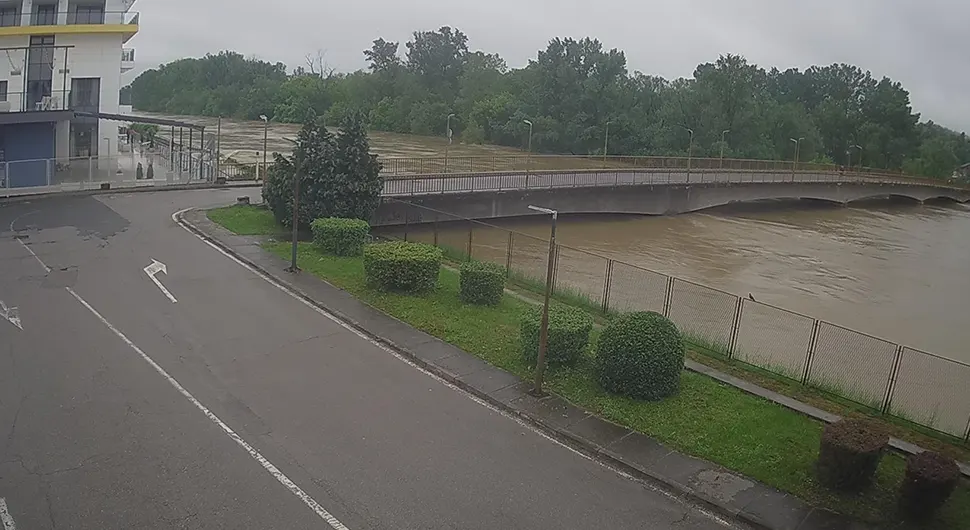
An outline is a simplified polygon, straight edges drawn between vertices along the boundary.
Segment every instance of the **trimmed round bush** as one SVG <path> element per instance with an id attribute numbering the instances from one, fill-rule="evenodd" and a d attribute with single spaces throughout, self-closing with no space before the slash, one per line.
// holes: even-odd
<path id="1" fill-rule="evenodd" d="M 364 246 L 369 239 L 370 226 L 366 221 L 358 219 L 338 218 L 321 218 L 313 221 L 311 227 L 314 242 L 319 249 L 328 254 L 339 256 L 359 256 Z"/>
<path id="2" fill-rule="evenodd" d="M 574 365 L 589 345 L 589 336 L 593 327 L 593 318 L 587 313 L 571 306 L 551 305 L 549 313 L 548 335 L 546 353 L 546 362 L 551 365 Z M 538 307 L 529 310 L 523 317 L 521 324 L 521 337 L 523 357 L 531 366 L 537 363 L 541 330 L 542 308 Z"/>
<path id="3" fill-rule="evenodd" d="M 460 271 L 460 285 L 459 296 L 460 300 L 466 303 L 478 305 L 496 305 L 500 303 L 504 294 L 506 280 L 505 269 L 493 263 L 473 261 L 462 263 Z"/>
<path id="4" fill-rule="evenodd" d="M 820 482 L 827 487 L 844 492 L 859 492 L 871 485 L 881 459 L 889 443 L 889 436 L 884 430 L 868 421 L 853 419 L 845 419 L 833 424 L 826 425 L 822 435 L 817 470 Z"/>
<path id="5" fill-rule="evenodd" d="M 959 467 L 953 459 L 935 452 L 925 452 L 920 454 L 908 456 L 905 475 L 900 491 L 899 507 L 903 516 L 909 519 L 924 520 L 933 516 L 945 503 L 957 486 L 961 475 Z"/>
<path id="6" fill-rule="evenodd" d="M 609 392 L 637 399 L 648 400 L 659 400 L 676 394 L 680 388 L 681 375 L 684 368 L 686 350 L 682 335 L 670 320 L 655 312 L 636 312 L 615 317 L 600 336 L 597 346 L 595 371 L 599 384 Z"/>
<path id="7" fill-rule="evenodd" d="M 442 256 L 442 249 L 426 244 L 397 241 L 364 246 L 363 255 L 364 271 L 368 284 L 380 290 L 413 293 L 430 291 L 436 287 L 440 271 Z"/>

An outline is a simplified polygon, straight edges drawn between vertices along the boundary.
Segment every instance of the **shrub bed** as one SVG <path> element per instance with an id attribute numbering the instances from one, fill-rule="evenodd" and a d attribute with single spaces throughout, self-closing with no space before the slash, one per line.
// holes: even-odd
<path id="1" fill-rule="evenodd" d="M 459 297 L 462 302 L 478 305 L 497 305 L 502 300 L 506 282 L 505 269 L 495 264 L 486 262 L 470 261 L 462 264 L 460 271 L 460 280 Z"/>
<path id="2" fill-rule="evenodd" d="M 597 345 L 596 375 L 600 385 L 607 391 L 636 399 L 659 400 L 676 394 L 680 388 L 681 375 L 684 368 L 686 349 L 682 335 L 671 321 L 658 313 L 650 312 L 642 312 L 622 315 L 613 319 L 601 335 Z"/>
<path id="3" fill-rule="evenodd" d="M 430 291 L 436 287 L 441 267 L 442 251 L 438 248 L 427 244 L 403 242 L 390 242 L 364 246 L 363 261 L 365 276 L 369 285 L 380 290 L 412 293 Z"/>
<path id="4" fill-rule="evenodd" d="M 874 424 L 863 420 L 847 419 L 825 426 L 821 440 L 819 457 L 817 465 L 818 476 L 822 484 L 833 489 L 846 492 L 859 492 L 871 485 L 881 459 L 889 442 L 889 435 Z"/>
<path id="5" fill-rule="evenodd" d="M 312 221 L 311 228 L 314 243 L 324 252 L 332 255 L 343 256 L 357 256 L 361 254 L 363 247 L 369 239 L 370 226 L 366 221 L 358 219 L 338 218 L 322 218 Z"/>
<path id="6" fill-rule="evenodd" d="M 899 505 L 900 510 L 904 517 L 918 520 L 927 519 L 934 515 L 945 503 L 957 487 L 960 479 L 960 469 L 953 459 L 934 452 L 925 452 L 918 455 L 913 455 L 907 458 L 905 476 L 900 490 Z"/>
<path id="7" fill-rule="evenodd" d="M 586 312 L 570 306 L 554 305 L 550 307 L 546 356 L 546 361 L 551 365 L 563 365 L 570 366 L 575 364 L 588 346 L 590 334 L 593 328 L 593 318 Z M 535 365 L 537 361 L 541 329 L 542 307 L 531 308 L 523 317 L 520 329 L 523 357 L 529 365 Z"/>

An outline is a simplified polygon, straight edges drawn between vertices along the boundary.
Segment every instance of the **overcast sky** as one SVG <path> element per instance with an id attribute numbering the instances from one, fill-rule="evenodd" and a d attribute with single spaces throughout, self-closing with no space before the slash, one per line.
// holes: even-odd
<path id="1" fill-rule="evenodd" d="M 129 45 L 137 48 L 138 70 L 126 75 L 126 83 L 140 70 L 179 58 L 231 50 L 273 62 L 282 61 L 293 67 L 302 63 L 305 54 L 325 50 L 327 63 L 341 72 L 365 67 L 362 52 L 378 37 L 401 42 L 401 54 L 412 31 L 434 29 L 447 24 L 460 29 L 469 37 L 469 48 L 500 54 L 513 67 L 521 67 L 554 37 L 598 37 L 606 47 L 625 50 L 629 68 L 668 78 L 690 76 L 698 63 L 715 61 L 719 54 L 736 53 L 764 67 L 804 67 L 842 62 L 854 64 L 878 77 L 887 76 L 902 82 L 910 92 L 914 107 L 923 117 L 959 130 L 970 130 L 970 4 L 961 0 L 543 0 L 372 0 L 355 2 L 328 0 L 138 0 L 133 9 L 141 12 L 141 32 Z"/>

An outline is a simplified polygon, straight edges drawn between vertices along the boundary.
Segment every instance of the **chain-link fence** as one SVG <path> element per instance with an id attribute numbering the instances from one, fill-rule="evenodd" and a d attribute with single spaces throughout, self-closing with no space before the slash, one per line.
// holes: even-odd
<path id="1" fill-rule="evenodd" d="M 872 409 L 970 442 L 970 365 L 941 357 L 785 309 L 647 269 L 558 243 L 554 251 L 554 292 L 560 300 L 605 314 L 633 311 L 653 311 L 669 317 L 683 333 L 687 342 L 700 352 L 750 365 Z M 392 198 L 384 198 L 412 213 L 403 216 L 413 222 L 390 229 L 395 236 L 434 244 L 447 250 L 447 256 L 457 260 L 473 259 L 493 262 L 506 267 L 512 282 L 536 291 L 544 288 L 550 250 L 548 239 L 461 217 Z"/>

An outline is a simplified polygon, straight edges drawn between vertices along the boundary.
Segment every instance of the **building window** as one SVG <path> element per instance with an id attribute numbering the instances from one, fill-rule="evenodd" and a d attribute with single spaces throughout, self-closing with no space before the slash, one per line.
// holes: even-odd
<path id="1" fill-rule="evenodd" d="M 74 110 L 98 112 L 100 105 L 100 78 L 72 78 L 71 94 Z"/>
<path id="2" fill-rule="evenodd" d="M 5 81 L 0 81 L 0 102 L 6 102 L 8 93 L 8 81 L 4 80 Z"/>
<path id="3" fill-rule="evenodd" d="M 105 14 L 103 5 L 97 6 L 77 6 L 69 13 L 68 24 L 104 24 L 104 18 Z"/>
<path id="4" fill-rule="evenodd" d="M 34 8 L 32 20 L 32 25 L 57 25 L 57 4 L 36 4 Z"/>
<path id="5" fill-rule="evenodd" d="M 20 16 L 17 7 L 0 7 L 0 27 L 11 27 L 20 25 Z"/>

